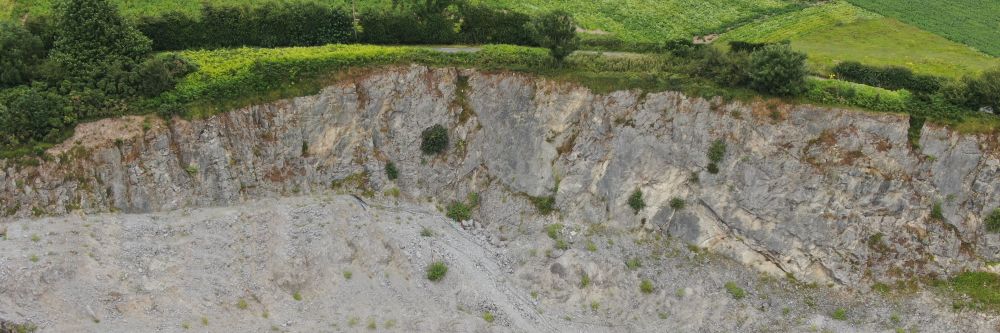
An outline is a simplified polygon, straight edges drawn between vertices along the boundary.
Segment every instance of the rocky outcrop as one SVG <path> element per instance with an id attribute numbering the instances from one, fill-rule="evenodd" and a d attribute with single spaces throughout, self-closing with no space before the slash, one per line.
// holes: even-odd
<path id="1" fill-rule="evenodd" d="M 948 275 L 1000 259 L 1000 238 L 983 230 L 982 217 L 1000 204 L 1000 150 L 996 136 L 959 134 L 942 128 L 925 127 L 917 150 L 908 145 L 906 117 L 769 102 L 727 102 L 688 97 L 676 92 L 644 93 L 626 90 L 599 96 L 584 88 L 518 74 L 412 66 L 378 71 L 325 88 L 320 94 L 244 108 L 202 120 L 166 122 L 133 117 L 81 125 L 75 137 L 49 151 L 52 158 L 37 163 L 22 159 L 5 161 L 0 178 L 0 208 L 13 217 L 99 211 L 151 212 L 194 206 L 228 205 L 250 198 L 336 189 L 377 196 L 392 195 L 396 187 L 405 199 L 446 203 L 478 191 L 481 202 L 473 224 L 509 233 L 531 213 L 530 197 L 554 196 L 558 212 L 546 218 L 586 227 L 604 224 L 665 232 L 693 244 L 719 252 L 765 271 L 811 280 L 859 286 L 878 280 L 906 279 L 919 275 Z M 420 131 L 435 124 L 447 125 L 452 140 L 448 152 L 437 157 L 420 154 Z M 727 148 L 717 174 L 706 172 L 708 146 L 720 139 Z M 625 203 L 635 189 L 643 191 L 646 207 L 637 213 Z M 392 160 L 401 172 L 399 180 L 389 181 L 382 170 Z M 942 217 L 931 216 L 934 205 L 940 204 Z M 671 208 L 671 201 L 684 200 L 683 209 Z M 506 202 L 509 193 L 518 193 L 516 202 Z"/>

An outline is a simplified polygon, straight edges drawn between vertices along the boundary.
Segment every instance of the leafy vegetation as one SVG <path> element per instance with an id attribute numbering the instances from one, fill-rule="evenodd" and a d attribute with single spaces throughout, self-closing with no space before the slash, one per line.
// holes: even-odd
<path id="1" fill-rule="evenodd" d="M 1000 208 L 995 208 L 984 220 L 984 224 L 987 231 L 995 233 L 1000 233 Z"/>
<path id="2" fill-rule="evenodd" d="M 746 294 L 745 290 L 740 287 L 734 282 L 727 282 L 724 286 L 727 292 L 735 299 L 739 300 L 745 298 Z"/>
<path id="3" fill-rule="evenodd" d="M 449 140 L 447 129 L 443 126 L 439 124 L 432 125 L 434 126 L 429 127 L 422 131 L 421 136 L 422 140 L 421 145 L 421 151 L 425 154 L 430 155 L 439 154 L 445 151 L 447 148 Z"/>
<path id="4" fill-rule="evenodd" d="M 471 219 L 471 207 L 462 202 L 454 201 L 448 205 L 447 208 L 446 216 L 452 219 L 457 222 L 462 222 Z"/>
<path id="5" fill-rule="evenodd" d="M 934 33 L 971 46 L 991 55 L 1000 56 L 1000 41 L 997 37 L 997 13 L 1000 13 L 1000 2 L 992 1 L 966 0 L 951 0 L 947 1 L 927 0 L 847 0 L 856 5 L 886 16 L 895 18 Z"/>
<path id="6" fill-rule="evenodd" d="M 769 94 L 782 96 L 799 95 L 804 89 L 804 82 L 807 72 L 805 65 L 806 55 L 792 50 L 786 45 L 769 45 L 752 52 L 750 56 L 749 70 L 749 85 L 754 89 Z"/>
<path id="7" fill-rule="evenodd" d="M 669 205 L 672 209 L 677 210 L 681 210 L 685 208 L 686 207 L 686 203 L 684 199 L 677 197 L 670 199 Z"/>
<path id="8" fill-rule="evenodd" d="M 654 290 L 655 289 L 653 285 L 652 281 L 651 281 L 647 279 L 643 279 L 640 284 L 640 292 L 644 294 L 651 294 Z"/>
<path id="9" fill-rule="evenodd" d="M 949 290 L 968 297 L 957 301 L 953 304 L 957 307 L 968 307 L 976 309 L 985 310 L 1000 311 L 1000 276 L 994 273 L 984 272 L 964 272 L 948 280 L 939 282 L 939 285 Z"/>
<path id="10" fill-rule="evenodd" d="M 627 201 L 628 205 L 633 209 L 635 215 L 640 211 L 647 206 L 643 198 L 643 194 L 640 189 L 636 189 L 629 197 Z"/>
<path id="11" fill-rule="evenodd" d="M 392 161 L 388 161 L 385 166 L 385 172 L 388 180 L 394 180 L 398 179 L 399 175 L 399 172 L 396 166 Z"/>
<path id="12" fill-rule="evenodd" d="M 579 38 L 576 33 L 576 23 L 571 15 L 562 10 L 559 10 L 544 14 L 532 20 L 529 26 L 537 44 L 548 49 L 551 55 L 557 62 L 561 64 L 565 58 L 576 50 L 579 46 Z"/>
<path id="13" fill-rule="evenodd" d="M 433 281 L 438 281 L 444 278 L 448 270 L 447 266 L 444 262 L 438 261 L 432 263 L 427 267 L 426 272 L 426 276 L 428 280 Z"/>
<path id="14" fill-rule="evenodd" d="M 555 211 L 555 196 L 546 196 L 544 197 L 530 197 L 531 202 L 536 208 L 539 214 L 548 215 Z"/>
<path id="15" fill-rule="evenodd" d="M 21 25 L 10 22 L 0 22 L 0 89 L 28 83 L 36 71 L 37 67 L 45 57 L 46 50 L 40 38 Z"/>
<path id="16" fill-rule="evenodd" d="M 840 320 L 842 321 L 847 319 L 847 312 L 845 308 L 838 308 L 834 310 L 834 311 L 831 315 L 832 318 L 836 320 Z"/>

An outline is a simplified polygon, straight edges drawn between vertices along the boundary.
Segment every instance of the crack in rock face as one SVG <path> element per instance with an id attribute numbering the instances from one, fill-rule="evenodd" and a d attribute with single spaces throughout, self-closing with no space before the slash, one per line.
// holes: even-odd
<path id="1" fill-rule="evenodd" d="M 47 152 L 53 157 L 37 164 L 0 160 L 0 210 L 8 221 L 32 217 L 104 212 L 147 213 L 201 207 L 233 205 L 259 198 L 338 192 L 355 194 L 361 203 L 371 197 L 414 202 L 433 202 L 444 211 L 457 202 L 472 205 L 472 218 L 460 225 L 496 231 L 486 239 L 493 244 L 509 243 L 525 225 L 557 221 L 580 230 L 615 228 L 669 236 L 773 275 L 790 275 L 799 280 L 864 289 L 876 282 L 947 276 L 1000 260 L 1000 237 L 983 230 L 983 217 L 1000 205 L 1000 151 L 994 138 L 956 133 L 943 128 L 924 128 L 917 152 L 907 142 L 908 121 L 902 115 L 865 113 L 800 105 L 775 105 L 771 102 L 728 102 L 691 97 L 676 92 L 648 93 L 622 91 L 599 95 L 581 87 L 519 74 L 413 66 L 379 70 L 327 87 L 317 94 L 248 107 L 204 119 L 163 121 L 132 116 L 80 125 L 73 138 Z M 439 123 L 447 129 L 450 141 L 444 153 L 429 156 L 420 151 L 422 131 Z M 290 273 L 276 277 L 287 289 L 312 282 Z M 636 189 L 642 192 L 643 208 L 630 207 L 629 198 Z M 722 157 L 710 161 L 709 150 L 718 141 L 724 145 Z M 389 180 L 384 170 L 390 161 L 398 168 L 398 179 Z M 297 269 L 318 270 L 308 257 L 297 260 Z M 933 205 L 940 204 L 943 219 L 930 216 Z M 558 276 L 573 275 L 573 268 L 563 265 Z M 541 202 L 550 202 L 552 213 L 538 209 Z M 780 111 L 780 119 L 767 116 Z"/>

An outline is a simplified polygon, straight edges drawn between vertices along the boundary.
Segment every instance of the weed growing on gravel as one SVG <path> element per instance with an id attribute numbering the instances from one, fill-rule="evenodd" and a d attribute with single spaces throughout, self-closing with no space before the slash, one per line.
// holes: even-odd
<path id="1" fill-rule="evenodd" d="M 590 305 L 591 310 L 596 312 L 597 311 L 599 310 L 600 304 L 600 303 L 596 301 L 592 301 Z"/>
<path id="2" fill-rule="evenodd" d="M 636 189 L 630 196 L 628 200 L 628 205 L 634 210 L 634 214 L 639 214 L 637 213 L 646 207 L 643 197 L 643 193 L 640 189 Z"/>
<path id="3" fill-rule="evenodd" d="M 202 317 L 201 320 L 201 322 L 203 326 L 207 326 L 209 325 L 209 321 L 207 317 Z"/>
<path id="4" fill-rule="evenodd" d="M 386 320 L 383 325 L 386 329 L 391 329 L 395 327 L 396 325 L 396 321 L 393 319 L 388 319 L 390 320 Z"/>
<path id="5" fill-rule="evenodd" d="M 346 280 L 350 280 L 351 279 L 353 274 L 352 273 L 351 271 L 345 271 L 344 270 L 343 275 Z"/>
<path id="6" fill-rule="evenodd" d="M 431 237 L 434 235 L 432 230 L 426 227 L 423 227 L 420 232 L 420 236 L 425 237 Z"/>
<path id="7" fill-rule="evenodd" d="M 183 322 L 181 325 L 182 329 L 186 330 L 190 329 L 190 324 L 186 322 Z"/>
<path id="8" fill-rule="evenodd" d="M 248 308 L 248 304 L 245 299 L 240 299 L 237 303 L 237 308 L 241 310 L 244 310 Z"/>
<path id="9" fill-rule="evenodd" d="M 654 291 L 654 287 L 651 281 L 647 279 L 645 279 L 641 281 L 640 286 L 640 291 L 644 294 L 649 294 L 653 292 Z"/>
<path id="10" fill-rule="evenodd" d="M 597 247 L 595 243 L 593 241 L 589 240 L 588 240 L 586 244 L 586 250 L 591 252 L 595 252 L 597 251 Z"/>
<path id="11" fill-rule="evenodd" d="M 32 254 L 29 258 L 30 261 L 33 262 L 37 262 L 39 261 L 39 257 L 36 255 Z"/>
<path id="12" fill-rule="evenodd" d="M 660 312 L 659 311 L 658 316 L 661 320 L 666 320 L 669 316 L 670 315 L 666 312 Z"/>
<path id="13" fill-rule="evenodd" d="M 36 234 L 32 234 L 30 240 L 33 242 L 39 242 L 41 237 Z"/>
<path id="14" fill-rule="evenodd" d="M 547 226 L 545 228 L 548 237 L 554 240 L 558 240 L 561 232 L 564 227 L 563 225 L 558 223 L 554 223 Z"/>
<path id="15" fill-rule="evenodd" d="M 555 209 L 555 196 L 547 196 L 545 197 L 530 197 L 530 200 L 536 208 L 539 214 L 544 215 L 548 215 L 552 213 Z"/>
<path id="16" fill-rule="evenodd" d="M 847 316 L 846 309 L 842 308 L 837 308 L 831 315 L 832 318 L 837 320 L 841 320 L 842 321 L 847 319 Z"/>
<path id="17" fill-rule="evenodd" d="M 555 248 L 559 250 L 563 250 L 564 251 L 569 249 L 569 245 L 568 244 L 565 240 L 560 238 L 561 239 L 557 239 L 555 244 Z"/>
<path id="18" fill-rule="evenodd" d="M 631 270 L 635 270 L 641 267 L 642 266 L 641 261 L 639 258 L 630 258 L 632 259 L 628 259 L 625 263 L 627 267 Z"/>
<path id="19" fill-rule="evenodd" d="M 269 312 L 266 310 L 264 310 L 261 315 L 263 316 L 261 317 L 265 319 L 269 318 Z"/>
<path id="20" fill-rule="evenodd" d="M 581 275 L 580 287 L 582 288 L 586 288 L 590 284 L 590 280 L 589 276 L 586 272 L 582 272 Z"/>
<path id="21" fill-rule="evenodd" d="M 491 312 L 487 311 L 485 312 L 484 312 L 482 316 L 484 320 L 488 323 L 492 323 L 495 319 L 494 315 Z"/>
<path id="22" fill-rule="evenodd" d="M 296 291 L 292 296 L 294 300 L 299 301 L 301 301 L 303 298 L 300 292 Z"/>
<path id="23" fill-rule="evenodd" d="M 373 318 L 371 318 L 368 320 L 367 329 L 372 330 L 373 330 L 377 329 L 377 325 L 375 319 Z"/>
<path id="24" fill-rule="evenodd" d="M 962 300 L 956 300 L 953 305 L 956 309 L 967 307 L 974 309 L 985 310 L 1000 311 L 1000 275 L 988 272 L 964 272 L 946 281 L 939 282 L 949 289 L 960 294 L 965 294 L 966 298 Z"/>
<path id="25" fill-rule="evenodd" d="M 189 164 L 186 168 L 185 166 L 185 171 L 191 176 L 193 176 L 198 173 L 199 170 L 197 165 L 193 164 Z"/>
<path id="26" fill-rule="evenodd" d="M 448 270 L 447 266 L 444 262 L 438 261 L 429 265 L 426 270 L 426 275 L 429 281 L 438 281 L 442 279 L 446 274 Z"/>
<path id="27" fill-rule="evenodd" d="M 739 300 L 745 298 L 746 294 L 745 290 L 741 288 L 734 282 L 727 282 L 724 286 L 727 292 L 735 299 Z"/>
<path id="28" fill-rule="evenodd" d="M 359 318 L 357 317 L 350 317 L 348 320 L 348 325 L 349 327 L 353 327 L 357 325 L 359 321 Z"/>

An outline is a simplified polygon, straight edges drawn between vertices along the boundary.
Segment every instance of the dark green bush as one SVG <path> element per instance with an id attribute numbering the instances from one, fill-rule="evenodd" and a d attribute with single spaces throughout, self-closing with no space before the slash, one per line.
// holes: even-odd
<path id="1" fill-rule="evenodd" d="M 576 22 L 570 14 L 564 11 L 557 10 L 547 13 L 535 18 L 529 25 L 538 46 L 550 49 L 550 55 L 559 62 L 572 53 L 579 47 L 579 38 L 576 34 Z"/>
<path id="2" fill-rule="evenodd" d="M 457 222 L 462 222 L 471 219 L 471 207 L 463 202 L 454 201 L 447 206 L 446 216 L 452 219 Z"/>
<path id="3" fill-rule="evenodd" d="M 422 152 L 429 155 L 438 154 L 444 152 L 447 148 L 449 140 L 447 129 L 443 126 L 439 124 L 436 124 L 422 131 L 421 135 L 422 139 L 421 148 Z"/>
<path id="4" fill-rule="evenodd" d="M 944 219 L 942 206 L 940 202 L 937 202 L 933 204 L 930 215 L 931 218 L 937 220 L 943 221 Z"/>
<path id="5" fill-rule="evenodd" d="M 730 41 L 729 44 L 731 52 L 738 52 L 751 53 L 758 50 L 773 44 L 771 43 L 757 43 L 741 41 Z"/>
<path id="6" fill-rule="evenodd" d="M 428 280 L 433 281 L 438 281 L 445 277 L 448 270 L 447 266 L 444 262 L 438 261 L 429 265 L 426 270 L 426 276 Z"/>
<path id="7" fill-rule="evenodd" d="M 0 21 L 0 88 L 9 87 L 28 83 L 35 74 L 35 68 L 45 57 L 45 49 L 42 40 L 20 25 L 9 21 Z"/>
<path id="8" fill-rule="evenodd" d="M 717 174 L 721 171 L 720 170 L 717 164 L 713 163 L 709 163 L 706 169 L 709 173 L 713 174 Z"/>
<path id="9" fill-rule="evenodd" d="M 155 96 L 174 88 L 180 79 L 186 75 L 197 71 L 197 66 L 175 54 L 164 54 L 146 60 L 138 66 L 137 72 L 140 79 L 139 86 L 139 93 L 144 96 Z"/>
<path id="10" fill-rule="evenodd" d="M 761 92 L 777 95 L 797 95 L 805 90 L 805 79 L 808 72 L 805 65 L 806 55 L 792 50 L 788 45 L 771 45 L 759 49 L 751 53 L 748 71 L 750 82 L 750 87 Z"/>
<path id="11" fill-rule="evenodd" d="M 143 17 L 137 20 L 137 27 L 141 32 L 152 40 L 152 48 L 159 51 L 166 50 L 179 50 L 209 46 L 206 39 L 206 33 L 202 22 L 181 12 L 167 12 L 159 16 L 149 17 Z"/>
<path id="12" fill-rule="evenodd" d="M 723 159 L 725 155 L 727 148 L 725 141 L 721 139 L 716 139 L 711 144 L 707 153 L 707 156 L 711 164 L 716 164 L 720 163 Z"/>
<path id="13" fill-rule="evenodd" d="M 646 205 L 643 198 L 643 194 L 640 189 L 636 189 L 630 196 L 628 200 L 628 205 L 634 210 L 634 214 L 638 214 L 639 210 L 640 211 L 647 206 Z"/>
<path id="14" fill-rule="evenodd" d="M 963 79 L 967 90 L 968 100 L 966 104 L 974 108 L 987 107 L 992 108 L 993 112 L 1000 115 L 1000 68 L 996 68 L 984 72 L 976 76 L 969 76 Z"/>
<path id="15" fill-rule="evenodd" d="M 903 67 L 894 66 L 886 67 L 879 67 L 864 65 L 858 62 L 852 61 L 846 61 L 837 65 L 832 68 L 832 72 L 836 74 L 838 79 L 879 87 L 892 90 L 905 89 L 915 93 L 926 94 L 930 94 L 936 92 L 941 89 L 944 80 L 935 76 L 914 74 L 911 70 Z"/>
<path id="16" fill-rule="evenodd" d="M 677 210 L 681 210 L 685 208 L 686 207 L 686 203 L 684 199 L 675 197 L 671 199 L 669 205 L 672 209 Z"/>
<path id="17" fill-rule="evenodd" d="M 1000 233 L 1000 208 L 995 208 L 984 220 L 984 224 L 987 231 L 996 233 Z"/>
<path id="18" fill-rule="evenodd" d="M 385 171 L 386 175 L 389 180 L 395 180 L 399 177 L 399 172 L 396 166 L 392 161 L 388 161 L 385 166 Z"/>
<path id="19" fill-rule="evenodd" d="M 551 213 L 555 210 L 555 196 L 547 196 L 545 197 L 531 197 L 531 201 L 536 208 L 539 213 L 543 215 L 547 215 Z"/>
<path id="20" fill-rule="evenodd" d="M 462 22 L 459 34 L 461 42 L 471 44 L 501 44 L 534 45 L 534 40 L 530 30 L 526 26 L 532 18 L 525 14 L 502 9 L 498 9 L 486 6 L 465 4 L 461 7 L 460 12 Z"/>
<path id="21" fill-rule="evenodd" d="M 75 123 L 75 116 L 68 107 L 67 99 L 50 91 L 40 84 L 29 88 L 25 86 L 4 91 L 0 105 L 0 146 L 14 146 L 36 141 L 51 140 L 56 138 L 62 130 Z"/>

